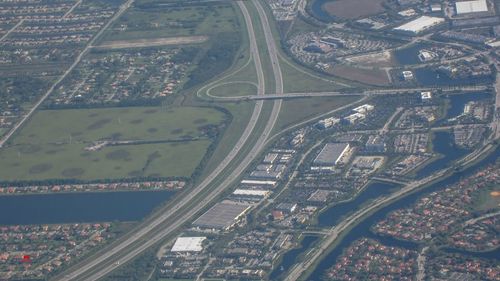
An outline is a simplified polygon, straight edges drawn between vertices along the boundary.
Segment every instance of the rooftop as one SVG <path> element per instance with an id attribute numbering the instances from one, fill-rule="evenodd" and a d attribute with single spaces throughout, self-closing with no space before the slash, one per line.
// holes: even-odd
<path id="1" fill-rule="evenodd" d="M 202 243 L 206 238 L 207 237 L 178 237 L 171 250 L 173 252 L 199 252 L 203 250 Z"/>
<path id="2" fill-rule="evenodd" d="M 486 0 L 476 0 L 472 1 L 463 1 L 457 2 L 455 3 L 456 7 L 456 10 L 457 14 L 462 14 L 480 12 L 487 12 L 488 10 Z"/>
<path id="3" fill-rule="evenodd" d="M 227 229 L 234 225 L 241 216 L 249 209 L 251 205 L 226 200 L 220 203 L 218 203 L 206 212 L 193 222 L 194 226 L 205 228 L 222 229 Z"/>

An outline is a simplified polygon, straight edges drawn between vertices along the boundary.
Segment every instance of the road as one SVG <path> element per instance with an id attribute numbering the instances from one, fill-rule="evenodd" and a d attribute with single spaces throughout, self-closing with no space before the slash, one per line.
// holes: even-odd
<path id="1" fill-rule="evenodd" d="M 244 132 L 233 149 L 212 173 L 188 194 L 162 213 L 147 221 L 130 233 L 123 239 L 112 244 L 97 255 L 93 256 L 74 266 L 60 275 L 55 277 L 54 280 L 98 280 L 113 270 L 136 257 L 147 249 L 171 234 L 191 219 L 199 212 L 205 208 L 229 186 L 233 183 L 258 155 L 265 146 L 265 142 L 276 122 L 282 101 L 276 101 L 269 119 L 262 133 L 247 155 L 224 181 L 211 190 L 210 185 L 235 157 L 253 132 L 259 118 L 263 102 L 258 100 L 251 118 Z M 250 41 L 250 48 L 258 74 L 259 93 L 263 94 L 265 86 L 263 69 L 261 64 L 252 21 L 246 6 L 243 2 L 239 1 L 237 3 L 243 14 L 246 23 Z M 262 8 L 258 2 L 254 2 L 259 12 L 261 22 L 267 35 L 265 36 L 267 45 L 273 65 L 273 70 L 276 81 L 276 92 L 282 92 L 283 87 L 280 68 L 277 62 L 276 51 L 270 28 Z M 197 197 L 198 193 L 203 195 Z"/>
<path id="2" fill-rule="evenodd" d="M 33 106 L 19 122 L 13 127 L 12 127 L 8 133 L 4 135 L 0 141 L 0 148 L 4 146 L 4 145 L 17 130 L 29 119 L 38 108 L 48 97 L 52 92 L 78 64 L 81 60 L 84 55 L 91 49 L 93 44 L 112 23 L 119 17 L 130 7 L 134 0 L 129 0 L 123 4 L 115 14 L 91 40 L 87 43 L 86 47 L 82 50 L 73 63 L 56 81 Z M 73 6 L 72 9 L 77 6 Z"/>
<path id="3" fill-rule="evenodd" d="M 208 96 L 214 99 L 218 99 L 228 101 L 257 100 L 272 100 L 309 97 L 318 97 L 341 96 L 357 96 L 361 95 L 365 96 L 397 94 L 412 93 L 423 91 L 434 91 L 438 89 L 433 87 L 418 87 L 416 88 L 395 88 L 389 89 L 367 90 L 359 93 L 341 92 L 336 91 L 326 92 L 296 92 L 288 93 L 278 92 L 274 94 L 258 95 L 236 96 L 225 96 L 221 97 L 213 95 Z M 461 91 L 474 92 L 487 90 L 488 86 L 478 85 L 480 86 L 460 86 L 444 88 L 438 88 L 444 92 L 455 91 Z M 239 83 L 248 83 L 250 82 L 243 81 Z M 225 84 L 217 84 L 215 87 Z M 236 84 L 239 82 L 231 82 Z"/>

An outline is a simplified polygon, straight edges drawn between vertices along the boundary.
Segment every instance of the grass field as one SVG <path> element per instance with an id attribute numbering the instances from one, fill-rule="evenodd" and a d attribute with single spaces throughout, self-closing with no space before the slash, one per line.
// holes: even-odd
<path id="1" fill-rule="evenodd" d="M 487 188 L 482 189 L 476 197 L 474 201 L 474 209 L 481 211 L 489 210 L 491 209 L 500 208 L 500 186 L 496 185 L 498 186 L 491 186 Z"/>
<path id="2" fill-rule="evenodd" d="M 209 94 L 212 96 L 221 97 L 244 96 L 255 95 L 257 94 L 257 86 L 252 83 L 246 82 L 240 82 L 236 81 L 225 84 L 220 84 L 209 90 Z"/>
<path id="3" fill-rule="evenodd" d="M 345 97 L 340 97 L 322 97 L 300 98 L 287 100 L 283 102 L 279 117 L 274 129 L 275 133 L 280 131 L 298 122 L 303 121 L 316 116 L 333 110 L 346 104 L 354 102 L 360 98 L 359 96 Z"/>
<path id="4" fill-rule="evenodd" d="M 280 64 L 283 75 L 284 88 L 284 92 L 320 92 L 335 91 L 341 88 L 346 88 L 341 85 L 333 81 L 334 78 L 327 79 L 322 77 L 318 74 L 313 74 L 296 66 L 292 62 L 287 62 L 280 58 Z"/>
<path id="5" fill-rule="evenodd" d="M 190 176 L 205 154 L 212 140 L 204 135 L 202 126 L 213 124 L 220 124 L 224 119 L 223 113 L 211 108 L 180 107 L 173 109 L 143 107 L 131 108 L 60 110 L 48 110 L 37 112 L 32 119 L 10 142 L 8 146 L 0 151 L 0 180 L 37 180 L 61 178 L 66 179 L 73 178 L 87 180 L 130 177 L 155 176 L 167 177 L 172 176 Z M 100 140 L 129 141 L 140 141 L 136 144 L 122 144 L 104 147 L 94 151 L 85 150 L 95 142 Z"/>
<path id="6" fill-rule="evenodd" d="M 377 14 L 382 12 L 385 10 L 382 4 L 385 0 L 338 0 L 329 2 L 331 1 L 325 3 L 322 8 L 329 14 L 336 17 L 344 19 L 354 19 L 358 18 Z"/>
<path id="7" fill-rule="evenodd" d="M 390 82 L 388 76 L 385 71 L 381 70 L 373 69 L 363 69 L 350 66 L 346 65 L 336 65 L 331 72 L 334 75 L 347 79 L 360 82 L 365 84 L 381 86 L 387 86 Z"/>
<path id="8" fill-rule="evenodd" d="M 113 26 L 104 36 L 105 40 L 122 40 L 144 38 L 142 39 L 150 38 L 197 35 L 208 35 L 216 33 L 233 32 L 238 29 L 238 23 L 234 9 L 232 5 L 227 3 L 222 3 L 218 5 L 200 5 L 172 7 L 156 5 L 151 8 L 144 8 L 136 7 L 129 10 L 115 22 Z"/>

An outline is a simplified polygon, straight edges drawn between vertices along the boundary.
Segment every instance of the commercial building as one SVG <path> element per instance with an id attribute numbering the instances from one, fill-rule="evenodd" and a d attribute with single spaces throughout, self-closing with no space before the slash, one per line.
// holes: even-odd
<path id="1" fill-rule="evenodd" d="M 173 252 L 199 252 L 203 250 L 202 244 L 205 239 L 206 241 L 206 237 L 178 237 L 171 250 Z"/>
<path id="2" fill-rule="evenodd" d="M 423 91 L 425 92 L 421 92 L 421 100 L 424 101 L 432 99 L 432 92 L 428 91 Z"/>
<path id="3" fill-rule="evenodd" d="M 359 121 L 364 120 L 366 117 L 366 115 L 361 113 L 355 113 L 350 115 L 349 115 L 345 117 L 344 118 L 345 121 L 350 124 L 354 124 L 358 122 Z"/>
<path id="4" fill-rule="evenodd" d="M 331 127 L 341 122 L 339 118 L 330 117 L 330 118 L 323 119 L 318 121 L 317 126 L 320 129 L 326 129 Z"/>
<path id="5" fill-rule="evenodd" d="M 457 15 L 472 13 L 481 12 L 487 12 L 488 8 L 486 0 L 476 0 L 472 1 L 458 1 L 455 3 L 456 11 Z"/>
<path id="6" fill-rule="evenodd" d="M 409 32 L 415 34 L 417 34 L 431 28 L 436 26 L 445 22 L 444 18 L 436 17 L 424 16 L 422 16 L 414 20 L 404 24 L 398 27 L 394 28 L 394 30 L 399 31 Z"/>
<path id="7" fill-rule="evenodd" d="M 244 216 L 246 212 L 250 209 L 251 205 L 242 203 L 225 200 L 225 201 L 218 203 L 206 212 L 193 222 L 193 226 L 201 228 L 215 229 L 222 230 L 228 230 L 236 224 Z"/>
<path id="8" fill-rule="evenodd" d="M 359 106 L 353 109 L 353 111 L 360 113 L 366 113 L 373 110 L 374 108 L 374 106 L 369 104 L 366 104 Z"/>
<path id="9" fill-rule="evenodd" d="M 313 162 L 314 166 L 331 167 L 336 165 L 339 163 L 349 150 L 350 146 L 348 143 L 327 143 L 322 149 Z"/>

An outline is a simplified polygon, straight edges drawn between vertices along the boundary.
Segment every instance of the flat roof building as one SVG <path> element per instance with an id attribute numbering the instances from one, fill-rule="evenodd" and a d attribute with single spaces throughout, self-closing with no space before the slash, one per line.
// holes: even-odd
<path id="1" fill-rule="evenodd" d="M 203 250 L 202 244 L 206 237 L 178 237 L 171 250 L 173 252 L 199 252 Z"/>
<path id="2" fill-rule="evenodd" d="M 404 24 L 398 27 L 394 28 L 394 30 L 399 31 L 403 31 L 410 32 L 416 34 L 424 31 L 430 28 L 438 25 L 445 22 L 444 18 L 436 17 L 424 16 L 422 16 L 414 20 Z"/>
<path id="3" fill-rule="evenodd" d="M 488 8 L 486 0 L 476 0 L 472 1 L 458 1 L 455 3 L 456 11 L 457 15 L 472 13 L 481 12 L 487 12 Z"/>
<path id="4" fill-rule="evenodd" d="M 249 209 L 250 209 L 251 205 L 226 200 L 215 205 L 193 222 L 193 226 L 203 228 L 216 229 L 227 230 L 234 226 Z"/>
<path id="5" fill-rule="evenodd" d="M 349 149 L 350 147 L 348 143 L 327 143 L 320 152 L 314 160 L 313 164 L 317 166 L 333 166 L 338 164 L 338 163 Z"/>
<path id="6" fill-rule="evenodd" d="M 233 195 L 240 196 L 248 196 L 261 197 L 265 197 L 269 195 L 270 191 L 266 190 L 245 189 L 244 189 L 236 189 L 233 193 Z"/>
<path id="7" fill-rule="evenodd" d="M 364 104 L 362 105 L 357 107 L 352 110 L 359 113 L 366 113 L 373 110 L 374 108 L 374 106 L 369 104 Z"/>

